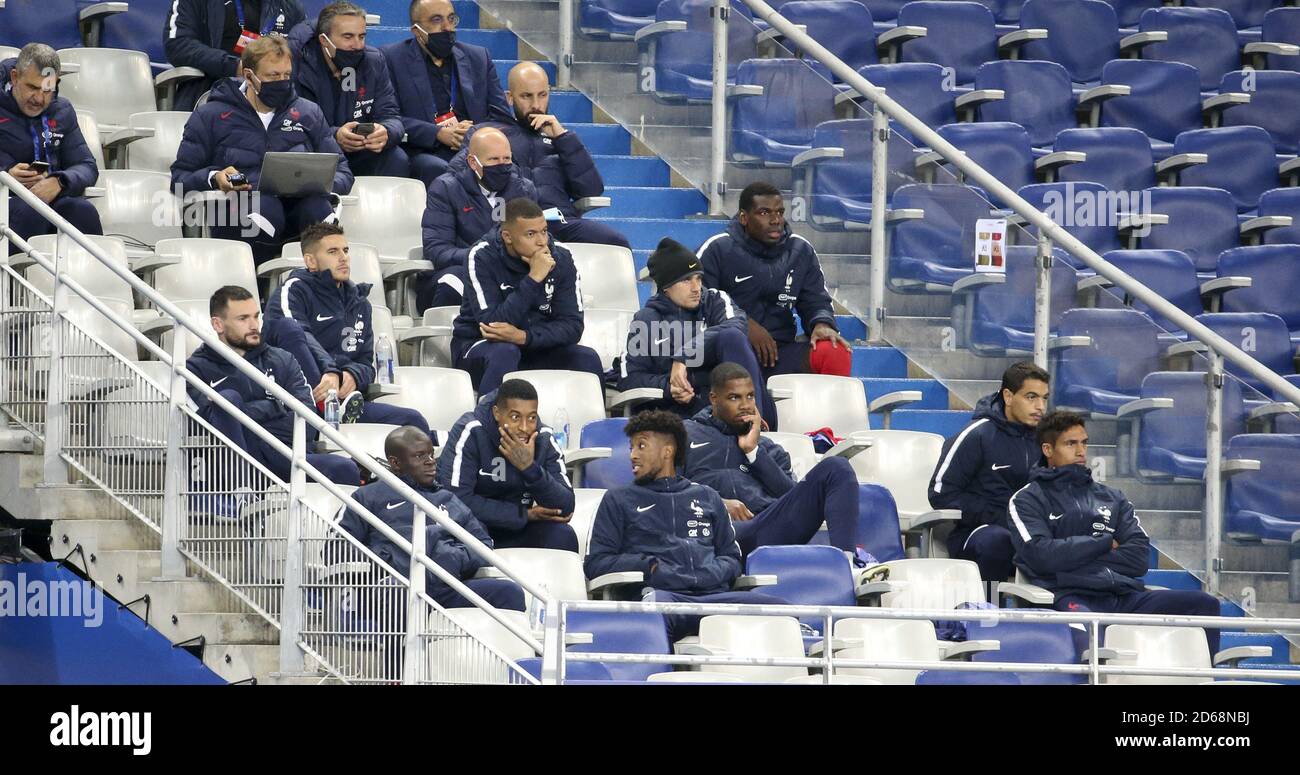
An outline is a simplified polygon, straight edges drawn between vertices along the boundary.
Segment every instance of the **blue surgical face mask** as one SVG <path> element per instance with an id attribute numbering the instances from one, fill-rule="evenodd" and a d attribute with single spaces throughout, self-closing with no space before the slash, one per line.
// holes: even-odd
<path id="1" fill-rule="evenodd" d="M 291 79 L 263 82 L 255 78 L 258 82 L 255 86 L 258 98 L 266 105 L 277 111 L 285 108 L 295 100 L 297 95 L 294 84 Z"/>

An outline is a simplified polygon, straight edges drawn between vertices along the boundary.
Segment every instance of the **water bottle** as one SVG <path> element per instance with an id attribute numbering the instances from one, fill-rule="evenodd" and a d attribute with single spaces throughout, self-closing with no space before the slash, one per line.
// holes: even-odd
<path id="1" fill-rule="evenodd" d="M 534 597 L 530 601 L 528 614 L 529 614 L 530 631 L 539 632 L 543 630 L 545 621 L 545 605 L 542 598 Z M 541 588 L 545 595 L 549 595 L 549 589 L 547 585 L 543 584 Z"/>
<path id="2" fill-rule="evenodd" d="M 394 366 L 393 347 L 386 333 L 380 336 L 376 351 L 376 360 L 377 380 L 378 384 L 392 384 L 394 380 Z"/>
<path id="3" fill-rule="evenodd" d="M 561 450 L 567 450 L 570 425 L 567 411 L 562 406 L 554 415 L 553 437 Z"/>
<path id="4" fill-rule="evenodd" d="M 339 428 L 340 420 L 340 406 L 336 389 L 329 389 L 324 406 L 324 419 L 330 426 L 336 430 Z"/>

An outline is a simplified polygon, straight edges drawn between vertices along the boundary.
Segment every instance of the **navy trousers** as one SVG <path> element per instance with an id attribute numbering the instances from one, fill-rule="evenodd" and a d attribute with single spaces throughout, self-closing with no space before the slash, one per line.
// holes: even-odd
<path id="1" fill-rule="evenodd" d="M 556 240 L 565 243 L 585 243 L 614 245 L 630 249 L 630 243 L 622 233 L 602 222 L 595 220 L 589 220 L 579 217 L 566 217 L 566 223 L 548 222 L 548 231 Z"/>
<path id="2" fill-rule="evenodd" d="M 243 241 L 250 245 L 257 265 L 278 256 L 283 243 L 296 241 L 307 226 L 334 218 L 334 211 L 328 196 L 314 196 L 286 199 L 259 193 L 256 199 L 256 213 L 260 214 L 274 230 L 274 234 L 268 234 L 239 213 L 238 223 L 234 225 L 215 225 L 216 208 L 227 208 L 220 212 L 226 224 L 232 222 L 229 202 L 211 204 L 208 214 L 212 237 Z"/>
<path id="3" fill-rule="evenodd" d="M 1105 613 L 1186 615 L 1191 616 L 1219 616 L 1220 604 L 1212 595 L 1196 590 L 1144 590 L 1119 595 L 1111 594 L 1084 595 L 1080 594 L 1068 594 L 1060 596 L 1053 605 L 1056 610 L 1073 612 L 1086 611 Z M 1211 658 L 1219 651 L 1220 633 L 1217 629 L 1206 629 L 1206 635 Z M 1087 648 L 1088 636 L 1072 628 L 1077 642 L 1082 635 L 1084 643 L 1080 650 Z"/>
<path id="4" fill-rule="evenodd" d="M 346 154 L 349 167 L 354 175 L 400 177 L 411 177 L 411 164 L 407 153 L 398 145 L 389 147 L 378 153 L 367 150 Z"/>
<path id="5" fill-rule="evenodd" d="M 421 180 L 427 188 L 434 180 L 448 170 L 448 162 L 454 152 L 446 148 L 447 156 L 425 151 L 417 151 L 407 148 L 410 168 L 410 176 Z"/>
<path id="6" fill-rule="evenodd" d="M 246 434 L 243 426 L 232 416 L 213 403 L 204 408 L 200 415 L 237 446 L 243 449 L 283 481 L 288 481 L 290 473 L 290 460 L 283 456 L 260 438 L 252 434 Z M 331 481 L 339 484 L 358 485 L 360 481 L 358 468 L 350 458 L 328 454 L 307 454 L 307 460 Z M 232 390 L 223 390 L 219 393 L 242 411 L 245 404 L 240 395 Z M 215 471 L 211 474 L 217 478 L 223 472 Z"/>
<path id="7" fill-rule="evenodd" d="M 495 608 L 519 611 L 525 611 L 525 599 L 523 591 L 516 583 L 508 579 L 473 579 L 462 581 L 466 586 Z M 431 576 L 426 584 L 426 590 L 430 597 L 445 608 L 467 608 L 475 606 L 461 594 L 447 585 Z"/>
<path id="8" fill-rule="evenodd" d="M 727 330 L 718 334 L 704 349 L 702 365 L 688 368 L 688 377 L 695 391 L 695 398 L 688 404 L 678 403 L 669 397 L 646 405 L 644 409 L 665 409 L 676 413 L 685 418 L 690 417 L 707 405 L 710 386 L 710 374 L 713 368 L 723 362 L 734 362 L 746 369 L 754 383 L 757 402 L 763 417 L 767 422 L 770 430 L 777 431 L 777 418 L 775 404 L 767 391 L 762 371 L 745 334 L 738 331 Z"/>
<path id="9" fill-rule="evenodd" d="M 776 545 L 803 545 L 811 540 L 825 521 L 828 528 L 830 544 L 842 550 L 853 552 L 858 544 L 857 527 L 859 508 L 859 491 L 855 473 L 847 459 L 840 457 L 829 457 L 816 464 L 796 486 L 749 521 L 733 521 L 737 540 L 743 553 L 747 555 L 759 546 Z"/>
<path id="10" fill-rule="evenodd" d="M 493 540 L 494 548 L 534 548 L 578 552 L 578 544 L 576 533 L 570 524 L 566 523 L 545 521 L 530 521 L 522 530 L 509 532 L 489 527 L 488 531 Z"/>
<path id="11" fill-rule="evenodd" d="M 55 212 L 84 234 L 91 235 L 103 235 L 103 230 L 98 212 L 88 199 L 80 197 L 59 197 L 50 205 Z M 28 240 L 35 236 L 54 234 L 56 227 L 24 202 L 15 196 L 9 196 L 9 226 L 23 239 Z M 21 252 L 11 241 L 9 249 L 10 254 Z"/>
<path id="12" fill-rule="evenodd" d="M 604 371 L 598 354 L 591 348 L 578 344 L 542 349 L 531 349 L 504 342 L 453 340 L 453 365 L 470 373 L 475 389 L 482 395 L 499 388 L 505 374 L 522 369 L 555 369 L 589 372 L 601 379 Z"/>
<path id="13" fill-rule="evenodd" d="M 641 602 L 672 603 L 703 603 L 769 605 L 787 605 L 788 601 L 777 596 L 750 591 L 742 592 L 727 592 L 699 595 L 693 595 L 662 590 L 654 590 Z M 678 614 L 664 614 L 669 643 L 673 643 L 682 638 L 698 634 L 701 616 Z"/>
<path id="14" fill-rule="evenodd" d="M 809 342 L 778 342 L 778 356 L 776 365 L 772 367 L 763 367 L 763 374 L 764 378 L 776 375 L 809 373 L 809 355 L 811 348 Z"/>
<path id="15" fill-rule="evenodd" d="M 1004 527 L 993 524 L 985 524 L 968 533 L 964 531 L 955 531 L 948 537 L 949 557 L 974 561 L 979 566 L 982 580 L 987 581 L 1005 581 L 1012 576 L 1014 571 L 1013 560 L 1015 551 L 1010 532 Z"/>

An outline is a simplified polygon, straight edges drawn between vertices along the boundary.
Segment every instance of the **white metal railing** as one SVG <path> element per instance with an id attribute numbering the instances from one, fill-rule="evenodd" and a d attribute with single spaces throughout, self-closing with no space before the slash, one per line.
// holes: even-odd
<path id="1" fill-rule="evenodd" d="M 217 339 L 211 328 L 193 320 L 125 268 L 113 263 L 99 248 L 6 173 L 0 172 L 0 250 L 10 241 L 53 277 L 53 292 L 46 296 L 9 266 L 3 266 L 0 329 L 9 345 L 0 361 L 0 410 L 44 439 L 46 484 L 66 483 L 68 464 L 101 488 L 160 535 L 163 577 L 184 578 L 186 559 L 206 571 L 281 630 L 281 672 L 302 672 L 307 654 L 347 681 L 536 683 L 535 679 L 456 623 L 422 590 L 426 573 L 434 574 L 539 654 L 544 652 L 537 636 L 490 605 L 319 472 L 308 460 L 305 440 L 307 424 L 416 505 L 418 527 L 430 518 L 532 595 L 550 604 L 550 593 L 531 584 L 441 510 L 362 451 Z M 122 310 L 88 292 L 64 267 L 58 238 L 53 257 L 34 249 L 10 228 L 6 218 L 11 193 L 27 203 L 161 312 L 215 351 L 294 413 L 294 445 L 286 446 L 184 367 L 183 336 L 175 335 L 169 353 L 138 331 Z M 321 486 L 412 558 L 409 575 L 399 574 L 335 524 L 333 518 L 304 505 L 308 480 Z M 186 387 L 201 393 L 290 462 L 290 481 L 283 482 L 223 436 L 190 406 Z M 168 368 L 162 385 L 133 360 L 139 346 Z M 108 343 L 85 328 L 93 319 L 114 340 Z"/>

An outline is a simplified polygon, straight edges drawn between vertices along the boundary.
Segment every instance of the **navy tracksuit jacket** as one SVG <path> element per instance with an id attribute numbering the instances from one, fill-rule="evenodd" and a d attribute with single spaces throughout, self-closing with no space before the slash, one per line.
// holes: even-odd
<path id="1" fill-rule="evenodd" d="M 0 62 L 0 169 L 7 171 L 17 164 L 43 160 L 50 164 L 49 174 L 62 182 L 63 190 L 59 198 L 78 197 L 98 179 L 99 169 L 79 127 L 74 107 L 68 99 L 56 95 L 44 112 L 35 118 L 28 117 L 19 107 L 12 93 L 11 74 L 17 63 L 16 57 Z"/>
<path id="2" fill-rule="evenodd" d="M 822 321 L 835 328 L 833 305 L 816 251 L 806 239 L 792 233 L 787 223 L 782 241 L 769 247 L 751 238 L 734 216 L 724 233 L 709 238 L 697 252 L 704 269 L 704 280 L 707 287 L 726 291 L 748 317 L 764 327 L 778 343 L 794 342 L 797 331 L 793 314 L 797 311 L 806 332 Z"/>
<path id="3" fill-rule="evenodd" d="M 265 329 L 272 330 L 278 321 L 287 318 L 296 320 L 300 325 L 318 371 L 322 374 L 348 372 L 354 377 L 358 390 L 365 391 L 375 378 L 372 308 L 368 298 L 370 284 L 349 282 L 339 287 L 328 270 L 313 272 L 304 267 L 294 270 L 276 292 L 267 299 L 264 313 Z"/>
<path id="4" fill-rule="evenodd" d="M 206 345 L 201 345 L 186 362 L 186 368 L 217 390 L 234 390 L 244 402 L 244 412 L 282 442 L 292 445 L 293 412 L 277 399 L 268 395 L 264 389 L 254 384 Z M 306 407 L 314 406 L 310 389 L 296 360 L 287 351 L 268 345 L 264 341 L 243 355 L 245 360 L 292 394 Z M 187 386 L 187 393 L 202 413 L 212 403 L 209 398 L 191 386 Z M 313 443 L 316 433 L 309 425 L 306 430 L 308 444 Z"/>
<path id="5" fill-rule="evenodd" d="M 427 203 L 422 220 L 423 254 L 436 272 L 466 265 L 470 247 L 482 239 L 498 224 L 497 217 L 504 213 L 504 204 L 518 196 L 536 201 L 536 190 L 532 183 L 520 175 L 517 168 L 512 173 L 510 181 L 502 192 L 496 194 L 502 212 L 494 217 L 493 208 L 481 191 L 479 179 L 470 167 L 466 166 L 447 171 L 429 187 Z"/>
<path id="6" fill-rule="evenodd" d="M 691 367 L 691 359 L 703 358 L 711 342 L 726 331 L 733 331 L 747 337 L 747 322 L 745 314 L 724 291 L 706 287 L 696 310 L 686 310 L 660 292 L 649 298 L 644 307 L 635 314 L 629 330 L 627 346 L 622 356 L 618 389 L 622 391 L 637 388 L 658 388 L 667 393 L 671 368 L 674 361 L 684 361 Z M 696 385 L 697 397 L 707 394 L 707 374 L 702 367 L 692 367 L 692 383 Z"/>
<path id="7" fill-rule="evenodd" d="M 741 500 L 756 516 L 795 486 L 789 455 L 780 445 L 761 435 L 755 461 L 750 464 L 738 446 L 736 433 L 714 415 L 711 407 L 706 407 L 685 423 L 690 442 L 683 474 L 692 481 L 709 486 L 724 498 Z"/>
<path id="8" fill-rule="evenodd" d="M 592 157 L 576 132 L 568 130 L 556 138 L 550 138 L 528 126 L 523 126 L 512 116 L 511 120 L 475 126 L 466 137 L 466 144 L 458 155 L 466 155 L 469 137 L 482 126 L 494 127 L 502 131 L 510 141 L 514 164 L 535 184 L 539 204 L 544 208 L 557 208 L 568 218 L 576 218 L 580 215 L 573 205 L 573 200 L 603 195 L 604 182 Z"/>
<path id="9" fill-rule="evenodd" d="M 596 513 L 584 569 L 589 580 L 613 572 L 640 571 L 646 574 L 646 584 L 656 589 L 694 595 L 716 594 L 728 591 L 741 571 L 741 554 L 729 516 L 720 496 L 713 489 L 680 476 L 657 480 L 647 485 L 633 484 L 607 491 Z M 649 568 L 657 562 L 654 572 Z"/>
<path id="10" fill-rule="evenodd" d="M 177 90 L 175 110 L 192 110 L 199 97 L 219 80 L 234 77 L 239 56 L 232 51 L 221 50 L 228 0 L 173 0 L 164 20 L 164 49 L 169 63 L 176 67 L 189 66 L 203 71 L 206 78 L 181 84 Z M 305 14 L 299 0 L 262 0 L 261 20 L 244 20 L 250 27 L 256 24 L 255 31 L 262 35 L 275 34 L 286 36 L 295 25 L 304 20 Z"/>

